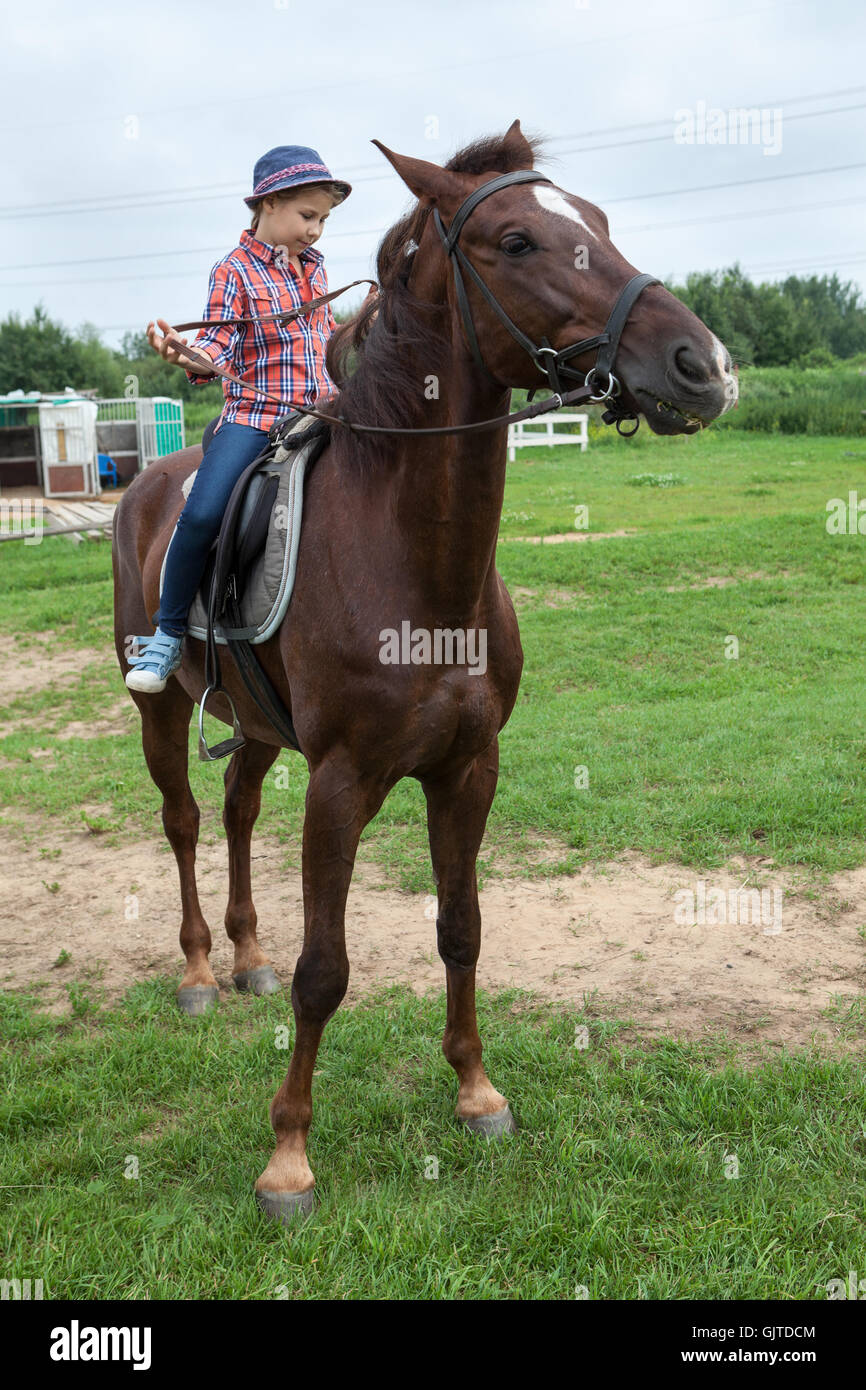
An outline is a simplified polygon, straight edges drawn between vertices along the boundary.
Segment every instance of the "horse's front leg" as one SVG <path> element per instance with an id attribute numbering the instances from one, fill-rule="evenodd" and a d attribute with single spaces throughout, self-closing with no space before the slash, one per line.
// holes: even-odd
<path id="1" fill-rule="evenodd" d="M 229 899 L 225 917 L 226 931 L 234 946 L 233 980 L 238 990 L 264 996 L 280 989 L 278 979 L 256 936 L 257 916 L 251 893 L 250 857 L 252 831 L 260 810 L 263 779 L 281 751 L 278 745 L 248 740 L 233 756 L 225 772 L 225 800 L 223 820 L 227 836 L 229 863 Z"/>
<path id="2" fill-rule="evenodd" d="M 516 1126 L 505 1098 L 491 1084 L 482 1065 L 482 1046 L 477 1027 L 475 1000 L 475 976 L 481 937 L 481 921 L 477 894 L 476 861 L 498 777 L 498 739 L 472 762 L 444 776 L 421 779 L 426 799 L 430 849 L 438 895 L 437 936 L 439 953 L 447 970 L 447 1016 L 443 1052 L 457 1074 L 459 1086 L 456 1114 L 470 1128 L 492 1138 L 515 1132 Z"/>
<path id="3" fill-rule="evenodd" d="M 359 840 L 363 829 L 382 804 L 387 788 L 362 779 L 346 757 L 325 759 L 312 771 L 307 791 L 303 841 L 304 945 L 294 971 L 292 1001 L 296 1027 L 294 1047 L 287 1076 L 271 1103 L 270 1115 L 277 1142 L 275 1153 L 256 1183 L 256 1200 L 267 1214 L 287 1224 L 298 1214 L 312 1211 L 315 1179 L 307 1159 L 306 1144 L 312 1117 L 311 1081 L 323 1030 L 345 995 L 350 973 L 345 944 L 345 906 Z"/>

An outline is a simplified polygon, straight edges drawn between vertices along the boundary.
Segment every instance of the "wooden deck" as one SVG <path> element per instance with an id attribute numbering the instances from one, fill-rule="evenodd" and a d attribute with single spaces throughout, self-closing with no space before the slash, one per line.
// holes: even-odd
<path id="1" fill-rule="evenodd" d="M 80 543 L 82 537 L 93 538 L 109 534 L 112 527 L 116 504 L 97 501 L 64 500 L 44 498 L 44 535 L 62 533 L 67 535 L 76 543 Z M 87 521 L 91 523 L 90 527 L 86 526 Z"/>
<path id="2" fill-rule="evenodd" d="M 77 545 L 83 538 L 92 539 L 110 535 L 116 504 L 98 500 L 60 499 L 21 495 L 23 490 L 13 497 L 10 489 L 0 500 L 0 506 L 6 500 L 10 516 L 4 514 L 0 541 L 18 539 L 38 533 L 40 520 L 42 536 L 64 534 Z"/>

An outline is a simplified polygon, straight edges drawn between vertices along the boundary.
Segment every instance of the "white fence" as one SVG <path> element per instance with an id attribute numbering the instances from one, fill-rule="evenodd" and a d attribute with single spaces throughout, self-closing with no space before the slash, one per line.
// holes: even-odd
<path id="1" fill-rule="evenodd" d="M 561 444 L 579 445 L 582 452 L 588 448 L 588 415 L 579 413 L 571 413 L 558 411 L 548 418 L 519 421 L 509 427 L 508 436 L 509 461 L 514 462 L 516 455 L 516 449 L 520 447 L 554 446 Z M 578 424 L 582 427 L 577 433 L 556 432 L 554 426 L 561 423 Z"/>

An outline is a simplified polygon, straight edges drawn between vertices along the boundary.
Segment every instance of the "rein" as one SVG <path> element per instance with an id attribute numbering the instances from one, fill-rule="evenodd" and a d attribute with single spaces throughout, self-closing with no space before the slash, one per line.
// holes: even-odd
<path id="1" fill-rule="evenodd" d="M 196 321 L 175 325 L 175 331 L 183 331 L 200 328 L 225 325 L 236 326 L 275 321 L 285 323 L 290 321 L 328 303 L 332 300 L 358 285 L 366 283 L 376 287 L 376 282 L 370 279 L 363 278 L 354 281 L 326 295 L 311 299 L 298 308 L 274 314 L 242 318 Z"/>
<path id="2" fill-rule="evenodd" d="M 605 423 L 615 423 L 618 433 L 632 436 L 639 426 L 639 416 L 616 403 L 622 387 L 613 372 L 621 336 L 634 303 L 646 287 L 661 282 L 649 273 L 634 275 L 620 291 L 602 332 L 556 351 L 545 336 L 537 346 L 513 322 L 457 244 L 464 223 L 475 207 L 488 195 L 513 184 L 533 181 L 551 184 L 553 180 L 533 170 L 519 170 L 493 178 L 473 191 L 459 206 L 446 232 L 437 207 L 433 209 L 434 221 L 446 253 L 453 266 L 457 296 L 467 340 L 475 362 L 495 382 L 482 358 L 460 267 L 470 275 L 487 302 L 510 333 L 531 358 L 553 388 L 552 395 L 517 412 L 474 423 L 446 427 L 404 428 L 363 425 L 307 407 L 294 405 L 215 366 L 211 360 L 171 338 L 171 345 L 181 357 L 282 407 L 357 432 L 398 435 L 448 435 L 484 431 L 508 425 L 572 404 L 609 402 L 602 418 Z M 372 280 L 361 279 L 285 313 L 249 318 L 189 322 L 177 326 L 177 331 L 205 327 L 275 321 L 287 323 L 362 283 L 375 284 Z M 566 365 L 567 360 L 597 348 L 596 363 L 586 374 Z M 563 377 L 583 383 L 570 391 L 563 391 Z M 625 421 L 634 421 L 634 429 L 622 430 Z"/>
<path id="3" fill-rule="evenodd" d="M 207 366 L 207 370 L 289 410 L 332 424 L 339 424 L 353 431 L 405 435 L 437 435 L 483 431 L 512 424 L 567 405 L 580 404 L 593 400 L 592 388 L 586 385 L 568 392 L 555 394 L 543 400 L 527 406 L 520 411 L 476 423 L 447 427 L 413 428 L 389 428 L 361 425 L 347 421 L 341 417 L 324 413 L 311 408 L 292 404 L 261 388 L 255 387 L 233 374 L 214 365 L 209 358 L 171 339 L 171 345 L 177 353 L 192 363 Z M 287 311 L 286 315 L 268 316 L 284 318 L 297 317 L 303 310 Z M 217 323 L 251 322 L 249 320 L 218 320 Z M 186 324 L 177 326 L 177 331 L 200 325 Z"/>

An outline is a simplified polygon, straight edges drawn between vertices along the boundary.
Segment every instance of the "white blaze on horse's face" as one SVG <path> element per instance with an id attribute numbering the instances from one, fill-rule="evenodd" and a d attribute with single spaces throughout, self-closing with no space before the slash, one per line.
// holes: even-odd
<path id="1" fill-rule="evenodd" d="M 584 232 L 590 236 L 595 236 L 578 211 L 566 199 L 562 191 L 548 184 L 535 184 L 532 190 L 536 199 L 545 210 L 570 219 L 581 227 Z"/>
<path id="2" fill-rule="evenodd" d="M 723 414 L 737 403 L 738 397 L 738 381 L 736 375 L 727 370 L 728 354 L 724 346 L 716 336 L 712 334 L 715 356 L 719 371 L 724 381 L 725 404 L 721 412 Z"/>

